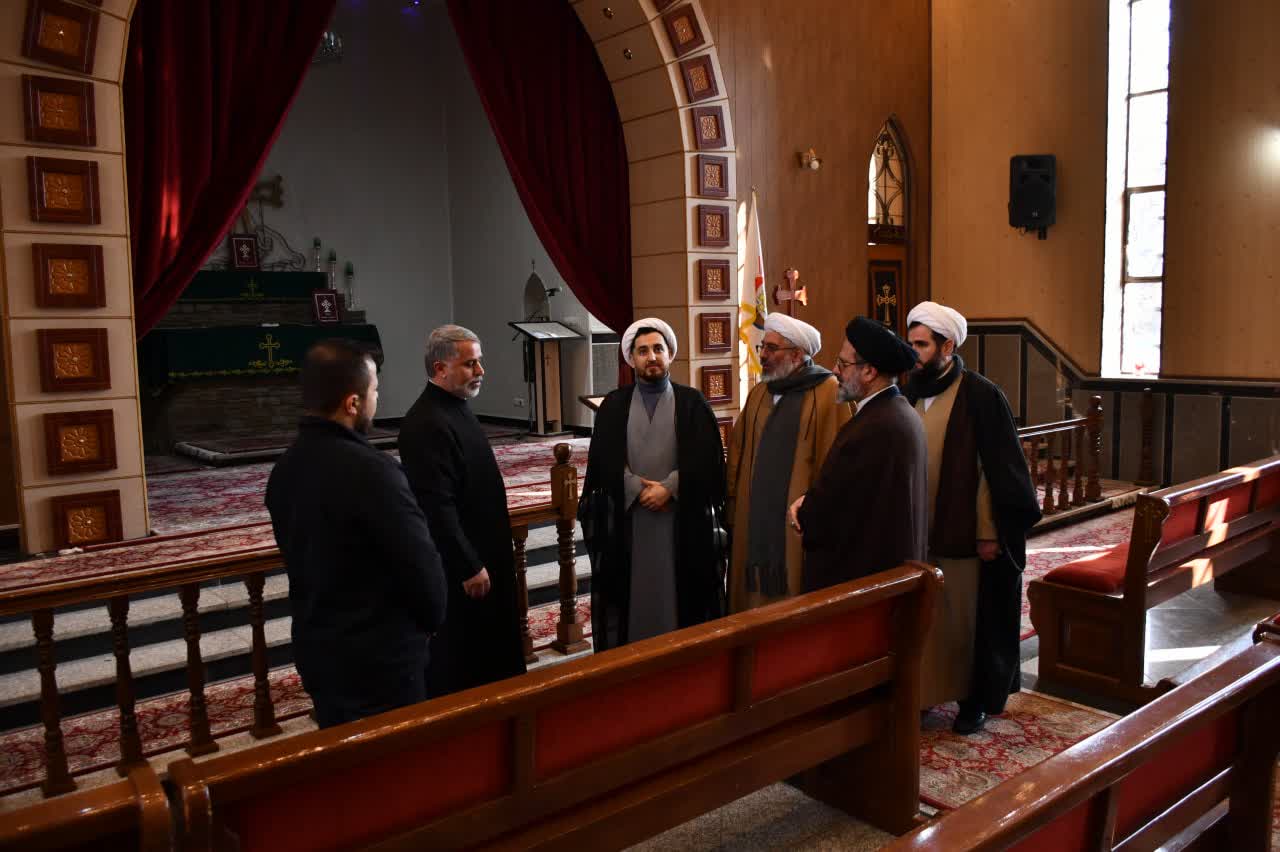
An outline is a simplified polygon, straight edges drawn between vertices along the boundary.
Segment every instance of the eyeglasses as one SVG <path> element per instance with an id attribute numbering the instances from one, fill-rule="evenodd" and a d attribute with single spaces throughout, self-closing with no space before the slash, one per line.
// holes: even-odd
<path id="1" fill-rule="evenodd" d="M 772 343 L 758 344 L 754 347 L 757 354 L 772 354 L 781 351 L 796 350 L 797 346 L 778 346 Z"/>
<path id="2" fill-rule="evenodd" d="M 834 365 L 836 373 L 842 373 L 846 367 L 867 365 L 869 362 L 862 359 L 856 359 L 852 362 L 846 361 L 841 357 L 837 356 Z"/>

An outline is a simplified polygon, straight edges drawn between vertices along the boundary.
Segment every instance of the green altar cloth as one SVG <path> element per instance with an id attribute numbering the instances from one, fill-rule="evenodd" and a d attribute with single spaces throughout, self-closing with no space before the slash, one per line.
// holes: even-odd
<path id="1" fill-rule="evenodd" d="M 327 274 L 322 272 L 207 271 L 198 271 L 179 299 L 183 302 L 239 302 L 252 303 L 268 301 L 309 301 L 314 290 L 327 288 Z"/>
<path id="2" fill-rule="evenodd" d="M 329 338 L 344 338 L 380 347 L 380 339 L 375 325 L 328 324 L 319 325 L 239 326 L 197 328 L 157 328 L 148 333 L 139 343 L 139 370 L 143 383 L 154 388 L 170 383 L 227 378 L 292 375 L 298 372 L 306 352 L 313 343 Z"/>

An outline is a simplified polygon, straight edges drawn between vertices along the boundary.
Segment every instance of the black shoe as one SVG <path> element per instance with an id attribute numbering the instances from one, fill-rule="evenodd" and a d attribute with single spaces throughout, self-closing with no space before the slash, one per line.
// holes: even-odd
<path id="1" fill-rule="evenodd" d="M 957 716 L 953 723 L 952 730 L 954 733 L 967 736 L 982 730 L 987 719 L 987 713 L 978 710 L 976 713 L 964 713 Z"/>

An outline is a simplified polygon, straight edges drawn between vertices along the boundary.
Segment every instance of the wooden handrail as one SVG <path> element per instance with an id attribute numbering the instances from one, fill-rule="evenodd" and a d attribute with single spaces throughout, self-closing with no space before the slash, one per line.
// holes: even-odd
<path id="1" fill-rule="evenodd" d="M 0 849 L 132 848 L 147 852 L 164 852 L 173 848 L 171 816 L 166 795 L 155 772 L 150 766 L 142 765 L 130 771 L 124 780 L 0 815 Z M 134 844 L 128 847 L 120 845 L 128 840 Z"/>
<path id="2" fill-rule="evenodd" d="M 1101 501 L 1101 485 L 1100 481 L 1102 414 L 1101 396 L 1094 395 L 1091 399 L 1087 416 L 1019 427 L 1017 433 L 1033 484 L 1043 489 L 1042 514 L 1048 516 L 1069 508 Z M 1044 470 L 1040 470 L 1043 452 Z"/>
<path id="3" fill-rule="evenodd" d="M 0 592 L 0 616 L 31 614 L 41 683 L 41 717 L 45 728 L 46 778 L 42 786 L 47 797 L 75 790 L 63 746 L 56 667 L 53 609 L 106 601 L 110 615 L 117 671 L 116 694 L 120 714 L 122 758 L 117 770 L 122 774 L 143 761 L 143 748 L 134 711 L 134 682 L 129 660 L 128 613 L 130 597 L 147 592 L 179 591 L 187 650 L 187 685 L 191 698 L 191 738 L 186 748 L 194 756 L 219 749 L 210 732 L 204 697 L 204 665 L 200 650 L 198 602 L 201 582 L 243 577 L 247 587 L 252 635 L 252 662 L 255 690 L 254 716 L 250 734 L 261 739 L 280 733 L 270 693 L 263 595 L 266 573 L 283 568 L 283 558 L 276 546 L 259 546 L 232 553 L 96 575 L 34 583 Z M 584 624 L 577 615 L 574 535 L 577 505 L 577 470 L 571 462 L 571 447 L 563 443 L 554 446 L 555 465 L 551 469 L 551 501 L 510 511 L 520 607 L 521 634 L 526 660 L 535 660 L 528 628 L 528 603 L 524 546 L 530 524 L 556 522 L 559 556 L 560 617 L 553 649 L 568 654 L 590 647 L 584 638 Z"/>
<path id="4" fill-rule="evenodd" d="M 1147 496 L 1162 501 L 1171 508 L 1252 481 L 1280 469 L 1280 453 L 1260 460 L 1151 492 Z"/>

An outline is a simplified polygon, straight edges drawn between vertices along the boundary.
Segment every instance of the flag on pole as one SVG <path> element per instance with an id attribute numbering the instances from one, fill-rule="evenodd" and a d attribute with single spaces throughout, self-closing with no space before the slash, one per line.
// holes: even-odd
<path id="1" fill-rule="evenodd" d="M 741 243 L 743 247 L 742 265 L 739 269 L 739 337 L 741 342 L 740 353 L 740 404 L 744 403 L 749 389 L 760 380 L 761 365 L 757 348 L 764 336 L 764 325 L 767 314 L 765 275 L 756 191 L 752 189 L 745 233 Z"/>

